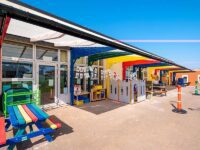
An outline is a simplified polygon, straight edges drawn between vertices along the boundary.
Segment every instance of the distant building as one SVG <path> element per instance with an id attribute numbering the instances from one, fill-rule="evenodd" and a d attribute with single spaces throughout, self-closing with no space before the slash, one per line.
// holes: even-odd
<path id="1" fill-rule="evenodd" d="M 180 78 L 184 78 L 184 81 L 187 83 L 191 83 L 188 85 L 193 86 L 195 85 L 195 81 L 198 81 L 200 84 L 200 69 L 195 69 L 194 71 L 196 72 L 187 72 L 183 73 L 185 72 L 181 73 L 176 73 L 176 79 Z"/>

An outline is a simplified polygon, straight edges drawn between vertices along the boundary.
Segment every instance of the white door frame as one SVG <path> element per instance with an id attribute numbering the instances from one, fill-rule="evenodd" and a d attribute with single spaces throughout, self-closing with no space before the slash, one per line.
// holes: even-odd
<path id="1" fill-rule="evenodd" d="M 39 66 L 42 65 L 47 66 L 51 66 L 55 67 L 55 88 L 54 86 L 55 90 L 54 103 L 58 103 L 58 77 L 59 79 L 58 72 L 58 65 L 56 63 L 50 62 L 46 63 L 48 62 L 40 62 L 40 61 L 36 63 L 36 83 L 38 90 L 39 88 Z M 49 105 L 48 103 L 47 105 Z"/>
<path id="2" fill-rule="evenodd" d="M 70 65 L 64 64 L 59 64 L 58 69 L 58 83 L 57 81 L 58 85 L 57 83 L 58 87 L 57 85 L 58 89 L 57 91 L 58 93 L 57 100 L 60 104 L 61 101 L 61 103 L 65 103 L 65 104 L 70 102 L 66 101 L 69 99 L 70 93 L 70 88 L 69 84 L 70 78 L 69 77 L 69 73 L 68 66 Z M 60 73 L 61 71 L 60 66 L 62 65 L 66 65 L 67 67 L 67 94 L 61 94 L 60 87 L 61 83 L 60 82 L 61 74 Z"/>

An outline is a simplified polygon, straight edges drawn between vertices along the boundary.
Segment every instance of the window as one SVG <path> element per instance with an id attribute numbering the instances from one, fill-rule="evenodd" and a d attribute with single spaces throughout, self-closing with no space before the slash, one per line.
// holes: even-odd
<path id="1" fill-rule="evenodd" d="M 60 68 L 60 94 L 67 94 L 67 84 L 68 86 L 67 77 L 67 65 L 61 65 Z"/>
<path id="2" fill-rule="evenodd" d="M 32 63 L 15 62 L 3 62 L 2 66 L 3 78 L 32 78 Z"/>
<path id="3" fill-rule="evenodd" d="M 200 82 L 200 75 L 198 75 L 198 79 L 197 80 L 199 84 Z"/>
<path id="4" fill-rule="evenodd" d="M 35 48 L 37 49 L 36 52 L 36 58 L 40 60 L 53 61 L 58 61 L 58 51 L 53 49 L 46 48 L 40 47 Z"/>
<path id="5" fill-rule="evenodd" d="M 183 81 L 184 83 L 188 83 L 188 75 L 182 75 Z"/>
<path id="6" fill-rule="evenodd" d="M 67 52 L 68 51 L 61 50 L 60 53 L 60 61 L 63 62 L 67 62 L 68 58 L 67 55 L 68 57 Z"/>
<path id="7" fill-rule="evenodd" d="M 4 43 L 2 47 L 2 55 L 8 57 L 12 57 L 31 59 L 33 58 L 33 55 L 32 46 L 30 45 L 15 43 L 13 43 L 7 42 L 9 43 Z"/>
<path id="8" fill-rule="evenodd" d="M 133 74 L 133 67 L 131 66 L 132 67 L 127 67 L 126 72 L 126 79 L 129 79 L 131 74 L 132 72 Z"/>

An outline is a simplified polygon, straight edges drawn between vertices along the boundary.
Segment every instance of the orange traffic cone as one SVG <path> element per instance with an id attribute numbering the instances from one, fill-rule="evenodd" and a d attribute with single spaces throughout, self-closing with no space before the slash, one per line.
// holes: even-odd
<path id="1" fill-rule="evenodd" d="M 177 86 L 178 90 L 178 96 L 177 107 L 178 111 L 181 111 L 182 107 L 181 94 L 181 86 L 179 85 Z"/>
<path id="2" fill-rule="evenodd" d="M 173 105 L 174 109 L 171 111 L 178 113 L 183 114 L 187 113 L 187 111 L 183 109 L 182 108 L 182 98 L 181 91 L 181 87 L 179 84 L 177 87 L 178 91 L 178 95 L 177 108 L 174 106 Z"/>

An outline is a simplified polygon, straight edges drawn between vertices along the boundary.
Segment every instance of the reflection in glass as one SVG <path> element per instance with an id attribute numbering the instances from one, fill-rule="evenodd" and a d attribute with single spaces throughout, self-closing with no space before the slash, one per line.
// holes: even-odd
<path id="1" fill-rule="evenodd" d="M 2 66 L 3 78 L 32 78 L 32 64 L 30 63 L 14 62 L 3 62 Z"/>
<path id="2" fill-rule="evenodd" d="M 40 47 L 35 48 L 37 49 L 36 52 L 36 58 L 41 60 L 52 61 L 58 61 L 58 51 L 57 50 Z"/>
<path id="3" fill-rule="evenodd" d="M 41 103 L 42 105 L 52 103 L 54 103 L 55 89 L 55 67 L 53 66 L 40 65 L 39 68 L 39 88 L 41 92 Z"/>
<path id="4" fill-rule="evenodd" d="M 5 56 L 10 57 L 25 58 L 32 59 L 33 55 L 32 50 L 32 46 L 30 45 L 21 44 L 17 43 L 4 43 L 2 47 L 2 55 Z"/>

